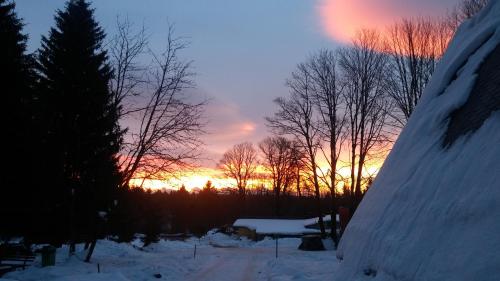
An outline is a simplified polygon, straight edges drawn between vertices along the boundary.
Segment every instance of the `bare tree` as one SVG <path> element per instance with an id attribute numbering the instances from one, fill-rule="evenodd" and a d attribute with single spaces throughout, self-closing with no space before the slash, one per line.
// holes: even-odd
<path id="1" fill-rule="evenodd" d="M 257 153 L 252 144 L 248 142 L 245 142 L 234 146 L 223 154 L 222 158 L 219 163 L 219 166 L 228 178 L 229 177 L 235 179 L 238 190 L 240 195 L 243 196 L 246 194 L 246 188 L 250 179 L 254 176 L 257 165 Z"/>
<path id="2" fill-rule="evenodd" d="M 342 86 L 339 82 L 337 71 L 337 60 L 333 51 L 327 50 L 321 50 L 316 54 L 311 56 L 305 64 L 312 81 L 312 95 L 319 113 L 320 119 L 320 131 L 323 138 L 328 143 L 328 151 L 326 151 L 320 146 L 322 152 L 329 165 L 329 170 L 326 174 L 322 174 L 321 178 L 330 191 L 331 197 L 331 210 L 332 224 L 331 234 L 336 247 L 338 240 L 336 229 L 336 218 L 337 208 L 335 203 L 337 180 L 337 163 L 338 165 L 342 144 L 345 139 L 344 129 L 345 121 L 345 112 L 342 108 L 343 103 Z"/>
<path id="3" fill-rule="evenodd" d="M 455 32 L 460 24 L 467 19 L 471 18 L 487 5 L 490 0 L 463 0 L 455 6 L 448 14 L 445 20 L 449 29 Z"/>
<path id="4" fill-rule="evenodd" d="M 308 70 L 303 64 L 299 64 L 296 71 L 292 72 L 292 76 L 286 83 L 291 92 L 289 98 L 278 98 L 274 100 L 279 109 L 273 116 L 266 118 L 269 127 L 278 134 L 287 134 L 294 137 L 308 156 L 307 167 L 312 175 L 315 191 L 315 195 L 317 203 L 317 212 L 321 233 L 325 235 L 325 230 L 321 205 L 320 190 L 320 185 L 318 176 L 316 155 L 321 141 L 321 135 L 319 129 L 319 123 L 314 113 L 314 101 L 312 89 L 312 79 Z"/>
<path id="5" fill-rule="evenodd" d="M 116 104 L 119 109 L 120 118 L 137 109 L 132 103 L 132 97 L 136 97 L 140 95 L 140 91 L 139 87 L 144 84 L 146 67 L 139 63 L 140 56 L 145 54 L 148 43 L 144 27 L 136 31 L 133 24 L 126 18 L 121 20 L 117 16 L 117 32 L 113 37 L 111 41 L 109 52 L 113 67 L 114 73 L 110 83 L 111 92 L 113 93 L 115 106 Z"/>
<path id="6" fill-rule="evenodd" d="M 306 169 L 307 155 L 302 148 L 302 146 L 297 141 L 293 140 L 292 141 L 292 166 L 294 170 L 294 181 L 296 185 L 296 193 L 298 197 L 302 196 L 301 186 L 303 175 L 303 171 Z"/>
<path id="7" fill-rule="evenodd" d="M 386 142 L 383 129 L 386 124 L 388 105 L 386 94 L 387 55 L 383 51 L 379 34 L 375 31 L 362 29 L 352 41 L 352 46 L 339 49 L 339 65 L 342 70 L 344 87 L 344 97 L 346 102 L 347 118 L 350 144 L 351 194 L 354 194 L 354 202 L 356 206 L 362 195 L 362 182 L 363 170 L 370 153 L 379 145 Z"/>
<path id="8" fill-rule="evenodd" d="M 285 195 L 287 188 L 295 180 L 296 170 L 295 164 L 296 164 L 294 155 L 295 151 L 293 142 L 281 136 L 277 136 L 275 137 L 268 137 L 259 143 L 259 147 L 264 157 L 264 168 L 269 172 L 272 179 L 273 187 L 273 191 L 275 199 L 275 213 L 278 217 L 280 213 L 280 197 L 282 193 Z"/>
<path id="9" fill-rule="evenodd" d="M 164 51 L 159 54 L 149 50 L 148 54 L 152 61 L 147 67 L 142 67 L 137 61 L 147 44 L 145 38 L 143 29 L 135 35 L 131 35 L 131 25 L 127 22 L 118 25 L 119 32 L 112 45 L 112 53 L 115 63 L 115 78 L 111 86 L 116 97 L 116 102 L 126 106 L 126 110 L 122 111 L 122 123 L 138 123 L 138 125 L 129 127 L 122 150 L 122 156 L 119 163 L 123 174 L 122 188 L 128 186 L 132 178 L 147 179 L 164 177 L 180 167 L 186 167 L 199 156 L 200 137 L 204 131 L 203 113 L 206 100 L 195 101 L 187 90 L 193 87 L 194 83 L 190 78 L 194 75 L 190 70 L 191 62 L 182 61 L 179 57 L 179 52 L 186 48 L 186 43 L 179 38 L 175 38 L 173 26 L 169 26 Z"/>
<path id="10" fill-rule="evenodd" d="M 451 35 L 443 32 L 441 22 L 428 18 L 414 18 L 410 19 L 403 19 L 389 28 L 387 42 L 388 50 L 391 55 L 391 68 L 393 73 L 387 77 L 391 83 L 391 87 L 389 87 L 389 94 L 398 110 L 398 113 L 389 112 L 390 116 L 396 121 L 396 125 L 401 128 L 405 125 L 418 102 L 432 74 L 450 39 Z"/>

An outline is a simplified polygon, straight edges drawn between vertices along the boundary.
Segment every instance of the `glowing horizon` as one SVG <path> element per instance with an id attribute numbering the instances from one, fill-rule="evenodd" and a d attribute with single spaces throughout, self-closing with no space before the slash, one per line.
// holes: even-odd
<path id="1" fill-rule="evenodd" d="M 164 179 L 147 179 L 142 183 L 143 179 L 139 178 L 134 178 L 130 181 L 131 186 L 141 186 L 145 189 L 158 190 L 166 189 L 167 190 L 179 190 L 183 186 L 189 191 L 195 191 L 204 187 L 209 180 L 212 184 L 212 187 L 217 189 L 230 188 L 236 188 L 234 179 L 225 176 L 223 172 L 220 169 L 214 168 L 201 167 L 184 171 L 179 171 L 177 175 L 167 176 L 166 174 Z M 384 161 L 380 162 L 376 162 L 369 165 L 363 170 L 363 176 L 376 175 L 380 169 Z M 270 184 L 269 179 L 262 179 L 258 178 L 249 181 L 248 188 L 253 188 L 263 183 L 268 189 Z M 350 179 L 350 167 L 345 166 L 339 168 L 337 171 L 343 178 Z M 329 166 L 325 163 L 321 163 L 318 171 L 322 170 L 327 171 Z M 342 190 L 343 182 L 339 182 L 337 188 L 338 192 Z M 260 166 L 257 172 L 260 176 L 265 173 Z"/>

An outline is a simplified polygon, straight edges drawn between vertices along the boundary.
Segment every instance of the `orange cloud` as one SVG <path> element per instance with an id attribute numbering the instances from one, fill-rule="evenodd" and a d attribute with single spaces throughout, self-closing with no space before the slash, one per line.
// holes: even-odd
<path id="1" fill-rule="evenodd" d="M 350 42 L 350 40 L 357 31 L 363 28 L 374 28 L 382 30 L 396 21 L 402 18 L 416 16 L 436 16 L 446 14 L 446 9 L 452 7 L 452 3 L 457 1 L 445 0 L 446 1 L 425 0 L 320 0 L 317 10 L 320 17 L 322 27 L 327 36 L 337 41 L 344 42 Z"/>

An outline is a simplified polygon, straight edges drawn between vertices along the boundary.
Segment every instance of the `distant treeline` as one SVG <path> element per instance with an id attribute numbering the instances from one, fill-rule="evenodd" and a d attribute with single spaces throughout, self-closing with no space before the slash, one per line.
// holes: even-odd
<path id="1" fill-rule="evenodd" d="M 129 241 L 136 232 L 146 234 L 146 242 L 154 241 L 160 233 L 169 234 L 176 234 L 180 233 L 198 235 L 202 235 L 211 229 L 231 225 L 237 218 L 275 218 L 274 195 L 272 191 L 260 193 L 249 192 L 243 197 L 236 192 L 220 194 L 216 189 L 205 188 L 197 193 L 190 193 L 183 189 L 176 191 L 153 191 L 136 188 L 120 194 L 117 206 L 110 212 L 106 227 L 106 233 L 116 236 L 119 241 Z M 316 215 L 316 200 L 312 194 L 308 196 L 283 195 L 280 218 L 310 218 Z M 328 194 L 320 200 L 324 210 L 328 212 L 331 198 Z M 349 206 L 349 198 L 337 197 L 337 206 Z"/>

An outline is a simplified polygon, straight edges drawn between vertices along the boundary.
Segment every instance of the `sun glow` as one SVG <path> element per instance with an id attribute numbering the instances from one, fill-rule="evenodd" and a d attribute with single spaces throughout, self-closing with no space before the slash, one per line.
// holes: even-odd
<path id="1" fill-rule="evenodd" d="M 233 183 L 232 179 L 226 178 L 220 170 L 211 168 L 196 168 L 183 171 L 179 171 L 174 175 L 166 175 L 158 177 L 160 179 L 148 179 L 144 180 L 140 178 L 140 176 L 131 180 L 129 185 L 134 186 L 142 187 L 146 189 L 159 190 L 177 190 L 183 186 L 189 191 L 193 191 L 204 187 L 209 180 L 211 182 L 213 187 L 217 188 L 232 187 Z"/>
<path id="2" fill-rule="evenodd" d="M 130 185 L 147 189 L 156 190 L 177 190 L 184 186 L 189 191 L 196 191 L 202 189 L 209 180 L 215 189 L 230 188 L 235 188 L 235 180 L 226 176 L 221 170 L 214 168 L 208 168 L 204 167 L 177 172 L 177 175 L 166 175 L 160 179 L 142 179 L 138 177 L 131 180 Z M 266 171 L 263 166 L 258 166 L 256 170 L 257 178 L 250 181 L 248 188 L 251 189 L 259 186 L 263 186 L 270 188 L 272 183 L 266 177 Z M 342 192 L 343 185 L 350 181 L 350 167 L 342 166 L 337 172 L 343 180 L 337 183 L 337 192 Z M 369 165 L 363 170 L 363 177 L 374 177 L 378 172 L 383 162 L 377 162 Z M 320 160 L 318 171 L 319 176 L 328 174 L 328 165 Z M 325 185 L 322 188 L 324 192 L 328 191 Z"/>
<path id="3" fill-rule="evenodd" d="M 345 43 L 350 43 L 354 35 L 361 29 L 376 29 L 383 33 L 387 31 L 387 27 L 403 18 L 407 18 L 421 16 L 442 16 L 446 11 L 447 6 L 445 1 L 441 2 L 432 0 L 364 0 L 320 0 L 316 8 L 320 19 L 320 23 L 323 30 L 327 36 L 337 41 Z"/>
<path id="4" fill-rule="evenodd" d="M 392 11 L 385 6 L 383 1 L 342 0 L 323 0 L 318 7 L 318 11 L 320 15 L 322 26 L 327 35 L 333 39 L 346 43 L 350 41 L 357 31 L 363 28 L 377 28 L 382 26 L 386 26 L 392 22 L 394 17 L 391 15 Z"/>

